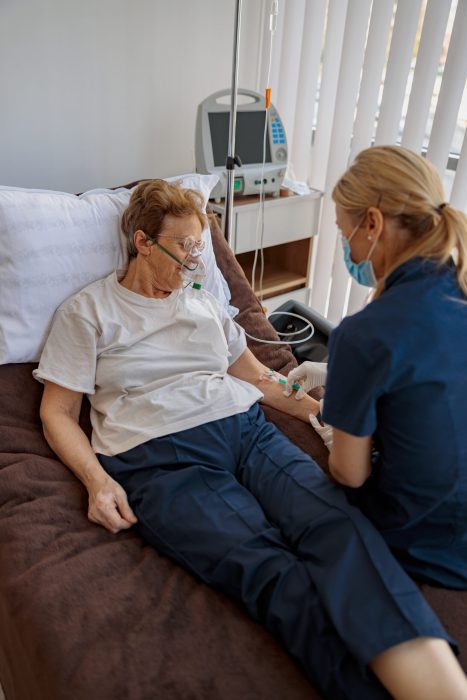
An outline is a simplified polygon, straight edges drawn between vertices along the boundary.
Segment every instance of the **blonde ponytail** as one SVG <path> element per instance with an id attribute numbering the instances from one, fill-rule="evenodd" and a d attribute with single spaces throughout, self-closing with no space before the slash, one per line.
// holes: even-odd
<path id="1" fill-rule="evenodd" d="M 449 237 L 453 244 L 452 246 L 453 256 L 456 264 L 458 284 L 467 297 L 467 216 L 459 210 L 449 206 L 443 208 L 443 216 Z"/>

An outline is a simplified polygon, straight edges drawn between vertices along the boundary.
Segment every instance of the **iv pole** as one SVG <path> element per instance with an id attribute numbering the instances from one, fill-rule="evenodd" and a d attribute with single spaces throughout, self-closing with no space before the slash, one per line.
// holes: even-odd
<path id="1" fill-rule="evenodd" d="M 231 97 L 228 152 L 226 161 L 227 179 L 225 206 L 224 231 L 224 236 L 230 246 L 231 242 L 231 235 L 235 170 L 235 165 L 242 166 L 239 157 L 235 155 L 235 144 L 237 100 L 238 67 L 239 55 L 240 33 L 240 27 L 242 0 L 236 0 L 233 53 Z"/>

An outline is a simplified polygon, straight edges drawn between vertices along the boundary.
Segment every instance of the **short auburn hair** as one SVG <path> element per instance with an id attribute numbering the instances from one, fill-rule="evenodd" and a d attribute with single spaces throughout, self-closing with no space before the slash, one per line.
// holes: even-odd
<path id="1" fill-rule="evenodd" d="M 146 232 L 157 240 L 158 235 L 162 231 L 165 217 L 169 215 L 181 218 L 196 215 L 203 229 L 207 224 L 207 218 L 203 210 L 204 202 L 202 195 L 195 190 L 182 188 L 180 182 L 169 183 L 161 179 L 154 179 L 141 182 L 135 189 L 130 198 L 129 203 L 122 216 L 121 227 L 127 238 L 128 253 L 130 258 L 136 257 L 137 253 L 133 238 L 135 232 L 139 230 Z"/>

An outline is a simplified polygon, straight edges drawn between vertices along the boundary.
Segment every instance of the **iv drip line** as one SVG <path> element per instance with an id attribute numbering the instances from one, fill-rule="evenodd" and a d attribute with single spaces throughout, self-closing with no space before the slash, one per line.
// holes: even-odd
<path id="1" fill-rule="evenodd" d="M 263 154 L 259 203 L 255 239 L 255 254 L 253 262 L 251 285 L 254 292 L 255 288 L 255 277 L 258 254 L 258 246 L 260 250 L 260 269 L 259 296 L 261 303 L 263 299 L 264 252 L 263 248 L 264 232 L 264 173 L 266 154 L 266 143 L 268 124 L 268 111 L 271 100 L 271 94 L 270 81 L 274 35 L 277 27 L 278 4 L 278 0 L 272 0 L 269 21 L 270 40 L 269 51 L 268 68 L 266 81 L 265 98 L 266 107 L 265 114 L 265 120 L 263 138 Z M 261 227 L 261 236 L 258 234 Z"/>

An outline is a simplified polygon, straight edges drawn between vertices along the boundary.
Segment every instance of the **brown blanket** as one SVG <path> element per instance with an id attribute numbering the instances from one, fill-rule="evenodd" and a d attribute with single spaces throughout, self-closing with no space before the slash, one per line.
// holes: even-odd
<path id="1" fill-rule="evenodd" d="M 33 364 L 0 366 L 0 679 L 8 700 L 263 700 L 312 700 L 320 697 L 291 659 L 268 633 L 248 618 L 238 604 L 206 586 L 142 542 L 131 530 L 114 536 L 86 520 L 86 490 L 54 456 L 43 437 L 38 413 L 42 389 L 31 377 Z M 238 320 L 254 335 L 275 337 L 243 274 L 214 222 L 212 226 L 216 258 L 232 290 L 232 303 L 242 309 Z M 426 588 L 424 592 L 460 645 L 466 647 L 467 594 Z M 311 427 L 270 409 L 267 416 L 322 465 L 326 465 L 326 449 Z M 252 343 L 252 349 L 264 363 L 276 369 L 290 368 L 295 361 L 287 348 Z M 85 401 L 80 422 L 89 434 L 89 406 Z"/>

